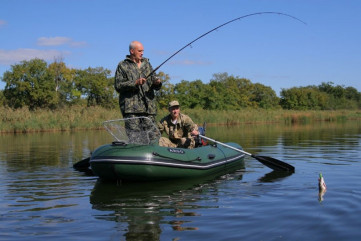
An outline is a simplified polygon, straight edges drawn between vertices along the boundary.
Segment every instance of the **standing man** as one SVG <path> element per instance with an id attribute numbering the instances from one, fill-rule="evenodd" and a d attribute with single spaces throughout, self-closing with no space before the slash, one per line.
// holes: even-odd
<path id="1" fill-rule="evenodd" d="M 144 49 L 143 45 L 138 41 L 132 41 L 129 46 L 129 53 L 124 60 L 119 63 L 115 75 L 115 88 L 119 95 L 119 102 L 120 108 L 123 118 L 148 117 L 143 119 L 139 118 L 131 119 L 126 121 L 126 128 L 128 136 L 131 142 L 133 138 L 144 138 L 141 133 L 146 132 L 150 141 L 154 141 L 157 130 L 153 127 L 155 123 L 155 117 L 157 113 L 157 110 L 154 91 L 157 91 L 161 88 L 162 84 L 160 80 L 155 73 L 148 77 L 148 76 L 153 70 L 153 69 L 148 59 L 143 57 Z"/>
<path id="2" fill-rule="evenodd" d="M 195 147 L 195 141 L 193 137 L 199 135 L 198 127 L 192 120 L 189 116 L 180 113 L 180 109 L 179 102 L 175 100 L 170 102 L 168 106 L 168 111 L 169 109 L 170 114 L 166 116 L 159 122 L 158 127 L 161 133 L 165 131 L 169 138 L 163 137 L 159 138 L 159 146 L 172 147 L 188 148 L 190 149 Z"/>

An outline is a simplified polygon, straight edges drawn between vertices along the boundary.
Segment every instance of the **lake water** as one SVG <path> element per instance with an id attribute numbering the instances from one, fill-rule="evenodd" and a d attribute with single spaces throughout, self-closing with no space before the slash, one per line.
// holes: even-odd
<path id="1" fill-rule="evenodd" d="M 0 134 L 0 240 L 209 240 L 361 240 L 361 212 L 361 145 L 361 122 L 354 121 L 340 124 L 330 123 L 320 123 L 294 126 L 258 125 L 207 127 L 207 136 L 223 142 L 238 142 L 247 152 L 273 157 L 295 166 L 296 172 L 288 175 L 273 172 L 253 158 L 246 158 L 244 169 L 226 175 L 195 180 L 187 180 L 157 183 L 135 183 L 121 184 L 100 182 L 97 178 L 73 170 L 72 164 L 86 157 L 98 146 L 112 141 L 111 136 L 104 131 L 93 131 L 29 134 Z M 327 191 L 321 198 L 318 191 L 318 176 L 321 171 L 327 185 Z"/>

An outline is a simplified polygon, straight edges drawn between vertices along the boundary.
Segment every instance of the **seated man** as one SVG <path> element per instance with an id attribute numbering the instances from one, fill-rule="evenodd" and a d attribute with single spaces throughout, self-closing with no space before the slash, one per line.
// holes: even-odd
<path id="1" fill-rule="evenodd" d="M 192 136 L 198 135 L 198 126 L 193 122 L 189 116 L 180 113 L 180 107 L 178 101 L 171 101 L 168 106 L 168 111 L 169 109 L 170 114 L 166 116 L 159 122 L 158 127 L 161 133 L 165 131 L 169 138 L 163 137 L 159 138 L 159 145 L 167 147 L 175 147 L 188 148 L 190 149 L 195 147 L 195 141 Z"/>

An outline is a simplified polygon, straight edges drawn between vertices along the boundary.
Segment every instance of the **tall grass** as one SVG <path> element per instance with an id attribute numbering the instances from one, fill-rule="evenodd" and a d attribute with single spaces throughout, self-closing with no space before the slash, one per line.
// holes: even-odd
<path id="1" fill-rule="evenodd" d="M 42 110 L 30 111 L 25 108 L 15 110 L 3 107 L 0 107 L 0 132 L 27 132 L 50 131 L 65 131 L 83 129 L 95 129 L 102 128 L 102 122 L 113 119 L 120 119 L 122 117 L 118 108 L 110 110 L 100 107 L 90 107 L 74 106 L 69 108 L 52 111 L 50 110 Z M 181 109 L 181 112 L 188 115 L 197 123 L 201 125 L 204 121 L 208 124 L 229 125 L 233 125 L 253 123 L 277 123 L 286 124 L 311 123 L 315 121 L 323 121 L 336 122 L 350 120 L 361 120 L 361 110 L 316 111 L 302 111 L 280 110 L 247 109 L 236 111 L 213 111 L 198 109 Z M 167 110 L 158 110 L 157 120 L 168 114 Z"/>
<path id="2" fill-rule="evenodd" d="M 93 129 L 102 128 L 102 124 L 105 120 L 122 118 L 119 110 L 110 110 L 100 107 L 88 107 L 74 106 L 70 108 L 57 110 L 53 111 L 49 110 L 42 110 L 30 111 L 26 108 L 14 110 L 7 108 L 0 107 L 0 132 L 23 132 L 46 131 L 65 131 L 79 129 Z"/>

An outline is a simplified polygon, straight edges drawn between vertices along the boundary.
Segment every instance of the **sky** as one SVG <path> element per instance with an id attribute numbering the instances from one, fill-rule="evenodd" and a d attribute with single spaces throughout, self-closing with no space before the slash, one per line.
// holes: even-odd
<path id="1" fill-rule="evenodd" d="M 228 21 L 249 14 L 261 12 L 279 12 L 293 16 L 307 23 L 307 25 L 285 15 L 267 14 L 255 15 L 235 21 L 201 38 L 169 60 L 159 70 L 169 75 L 171 84 L 176 84 L 183 80 L 191 81 L 200 80 L 206 84 L 212 79 L 214 74 L 225 73 L 271 87 L 279 95 L 282 89 L 312 85 L 318 85 L 325 81 L 346 87 L 352 86 L 361 92 L 361 14 L 361 1 L 357 0 L 197 0 L 140 0 L 136 1 L 114 0 L 1 0 L 0 15 L 0 77 L 21 61 L 39 58 L 50 63 L 61 58 L 69 68 L 81 69 L 103 67 L 110 70 L 114 73 L 118 63 L 129 53 L 128 46 L 131 41 L 138 40 L 144 44 L 144 56 L 150 59 L 154 69 L 177 51 L 206 32 Z M 0 89 L 5 89 L 5 83 L 0 80 Z"/>

